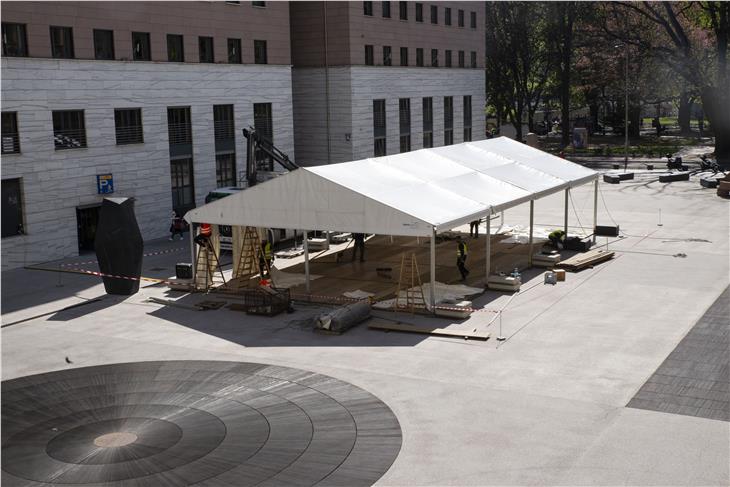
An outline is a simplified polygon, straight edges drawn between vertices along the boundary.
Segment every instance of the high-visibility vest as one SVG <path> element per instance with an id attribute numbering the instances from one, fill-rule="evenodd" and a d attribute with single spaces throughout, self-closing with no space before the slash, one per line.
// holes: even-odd
<path id="1" fill-rule="evenodd" d="M 271 246 L 270 242 L 266 242 L 265 244 L 262 244 L 263 252 L 264 259 L 269 260 L 271 260 L 272 253 L 271 250 Z"/>
<path id="2" fill-rule="evenodd" d="M 463 248 L 463 256 L 467 256 L 468 252 L 466 243 L 462 241 L 457 246 L 457 257 L 461 257 L 462 255 L 462 246 Z"/>

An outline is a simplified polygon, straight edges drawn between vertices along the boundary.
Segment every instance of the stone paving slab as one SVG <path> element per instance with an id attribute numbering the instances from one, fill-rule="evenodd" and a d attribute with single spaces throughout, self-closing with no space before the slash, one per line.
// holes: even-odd
<path id="1" fill-rule="evenodd" d="M 715 420 L 730 421 L 730 351 L 730 287 L 728 287 L 713 304 L 649 379 L 629 402 L 628 407 L 701 417 Z"/>

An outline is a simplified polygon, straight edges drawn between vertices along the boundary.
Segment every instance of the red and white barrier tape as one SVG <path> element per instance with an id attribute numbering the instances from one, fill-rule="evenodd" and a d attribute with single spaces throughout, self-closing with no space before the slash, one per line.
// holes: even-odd
<path id="1" fill-rule="evenodd" d="M 146 257 L 174 253 L 180 252 L 187 249 L 184 246 L 179 248 L 171 249 L 161 251 L 145 253 L 141 256 Z M 83 265 L 93 264 L 97 264 L 99 262 L 96 260 L 91 260 L 91 261 L 62 264 L 61 263 L 60 267 L 71 267 Z"/>

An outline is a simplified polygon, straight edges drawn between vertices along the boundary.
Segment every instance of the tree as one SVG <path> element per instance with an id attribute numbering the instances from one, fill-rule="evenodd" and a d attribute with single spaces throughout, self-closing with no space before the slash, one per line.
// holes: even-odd
<path id="1" fill-rule="evenodd" d="M 552 9 L 552 44 L 559 81 L 559 91 L 561 106 L 561 119 L 562 135 L 561 142 L 562 146 L 567 146 L 570 142 L 570 111 L 571 77 L 573 46 L 574 30 L 577 8 L 575 2 L 554 2 L 549 4 Z"/>
<path id="2" fill-rule="evenodd" d="M 522 123 L 526 112 L 530 132 L 535 130 L 534 116 L 541 98 L 551 70 L 546 30 L 545 5 L 540 3 L 514 2 L 488 2 L 486 12 L 486 58 L 487 96 L 498 115 L 503 114 L 515 126 L 518 141 L 522 139 Z"/>
<path id="3" fill-rule="evenodd" d="M 721 164 L 730 166 L 730 91 L 727 60 L 728 41 L 730 37 L 730 2 L 677 2 L 645 2 L 641 3 L 627 2 L 606 4 L 611 16 L 625 18 L 628 23 L 637 18 L 651 22 L 655 29 L 651 32 L 630 28 L 624 31 L 607 29 L 609 33 L 646 51 L 651 51 L 698 91 L 706 115 L 715 134 L 715 155 Z"/>

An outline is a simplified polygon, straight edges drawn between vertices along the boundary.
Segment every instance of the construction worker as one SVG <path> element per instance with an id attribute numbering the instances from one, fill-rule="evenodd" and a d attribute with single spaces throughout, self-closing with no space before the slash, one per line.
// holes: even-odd
<path id="1" fill-rule="evenodd" d="M 478 219 L 477 220 L 470 222 L 470 237 L 477 238 L 478 238 L 479 226 L 479 225 L 481 221 L 482 220 Z"/>
<path id="2" fill-rule="evenodd" d="M 465 263 L 467 258 L 468 251 L 466 243 L 463 240 L 461 236 L 457 236 L 457 267 L 462 277 L 461 281 L 465 281 L 467 276 L 468 276 L 469 272 L 465 267 Z"/>
<path id="3" fill-rule="evenodd" d="M 358 249 L 360 250 L 360 262 L 364 262 L 364 254 L 365 246 L 364 241 L 365 235 L 362 233 L 354 233 L 353 236 L 354 246 L 353 248 L 352 261 L 354 261 L 356 257 Z"/>
<path id="4" fill-rule="evenodd" d="M 263 280 L 266 275 L 270 275 L 268 271 L 270 271 L 273 258 L 271 243 L 268 240 L 264 239 L 261 242 L 261 248 L 259 256 L 259 261 L 260 275 Z"/>
<path id="5" fill-rule="evenodd" d="M 553 231 L 548 235 L 548 239 L 554 248 L 561 250 L 563 249 L 566 237 L 564 230 L 558 229 Z"/>

